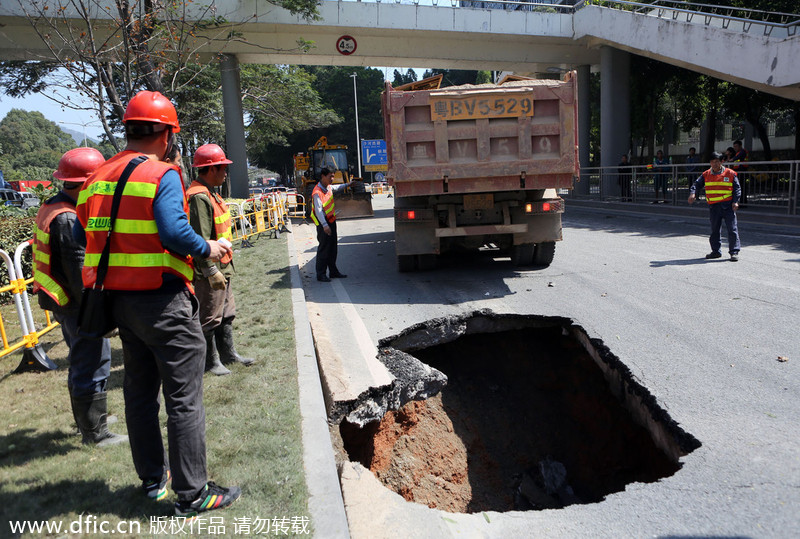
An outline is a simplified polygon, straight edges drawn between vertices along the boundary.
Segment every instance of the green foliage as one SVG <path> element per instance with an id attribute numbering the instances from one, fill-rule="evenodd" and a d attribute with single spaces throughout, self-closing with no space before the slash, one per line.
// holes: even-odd
<path id="1" fill-rule="evenodd" d="M 76 146 L 71 136 L 65 133 L 53 122 L 48 120 L 39 112 L 30 112 L 13 108 L 0 122 L 0 146 L 4 151 L 3 172 L 8 175 L 7 179 L 27 179 L 49 180 L 64 152 Z M 15 172 L 23 176 L 19 178 L 15 177 Z"/>
<path id="2" fill-rule="evenodd" d="M 341 119 L 333 125 L 334 116 L 326 117 L 327 122 L 309 126 L 304 132 L 299 130 L 286 138 L 286 144 L 273 143 L 267 149 L 269 161 L 259 163 L 286 176 L 290 175 L 292 168 L 292 155 L 301 151 L 305 151 L 324 135 L 331 144 L 345 144 L 349 147 L 348 158 L 352 164 L 357 164 L 353 73 L 357 74 L 356 83 L 358 95 L 358 110 L 359 134 L 362 139 L 382 139 L 384 135 L 380 101 L 384 78 L 382 71 L 374 68 L 356 67 L 308 66 L 300 68 L 313 76 L 311 84 L 319 95 L 320 106 L 335 113 L 335 117 Z"/>
<path id="3" fill-rule="evenodd" d="M 404 75 L 399 70 L 395 69 L 393 73 L 393 77 L 392 86 L 396 87 L 410 83 L 418 80 L 416 72 L 413 69 L 409 68 Z"/>
<path id="4" fill-rule="evenodd" d="M 63 182 L 57 179 L 51 178 L 54 181 L 48 186 L 41 184 L 35 185 L 27 190 L 35 195 L 36 195 L 40 202 L 40 204 L 51 198 L 57 194 L 61 188 Z"/>
<path id="5" fill-rule="evenodd" d="M 468 70 L 434 69 L 424 71 L 423 78 L 427 78 L 439 74 L 443 74 L 442 87 L 453 86 L 457 86 L 467 84 L 478 84 L 491 81 L 491 76 L 486 77 L 487 72 Z"/>
<path id="6" fill-rule="evenodd" d="M 32 208 L 34 216 L 30 216 L 28 211 L 12 207 L 0 206 L 0 249 L 4 250 L 13 259 L 16 248 L 24 241 L 32 239 L 34 231 L 36 209 Z M 30 277 L 32 273 L 30 249 L 27 248 L 22 258 L 22 269 L 25 277 Z M 0 264 L 4 268 L 0 273 L 0 286 L 8 285 L 10 281 L 7 268 L 4 262 Z M 3 294 L 0 298 L 0 302 L 5 303 L 11 298 L 11 294 Z"/>

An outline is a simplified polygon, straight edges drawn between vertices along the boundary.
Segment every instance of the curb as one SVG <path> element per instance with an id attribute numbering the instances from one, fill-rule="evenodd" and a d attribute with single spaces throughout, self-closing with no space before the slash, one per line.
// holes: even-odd
<path id="1" fill-rule="evenodd" d="M 302 424 L 303 459 L 307 486 L 309 494 L 308 508 L 315 531 L 315 537 L 336 538 L 350 538 L 349 529 L 328 425 L 315 348 L 305 300 L 291 225 L 290 224 L 287 242 L 289 252 L 292 307 L 295 324 L 295 335 L 298 372 L 299 400 Z"/>

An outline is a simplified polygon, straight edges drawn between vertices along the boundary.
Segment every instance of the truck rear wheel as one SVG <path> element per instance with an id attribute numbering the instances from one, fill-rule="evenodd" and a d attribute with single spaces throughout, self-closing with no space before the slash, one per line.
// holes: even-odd
<path id="1" fill-rule="evenodd" d="M 554 259 L 555 247 L 555 242 L 543 242 L 536 245 L 533 257 L 533 265 L 546 267 L 550 265 Z"/>
<path id="2" fill-rule="evenodd" d="M 534 244 L 530 243 L 526 244 L 513 245 L 511 251 L 511 261 L 514 266 L 524 266 L 531 265 L 534 258 L 535 249 L 534 248 Z"/>
<path id="3" fill-rule="evenodd" d="M 397 260 L 398 270 L 401 272 L 409 272 L 414 271 L 415 267 L 415 255 L 398 255 Z"/>

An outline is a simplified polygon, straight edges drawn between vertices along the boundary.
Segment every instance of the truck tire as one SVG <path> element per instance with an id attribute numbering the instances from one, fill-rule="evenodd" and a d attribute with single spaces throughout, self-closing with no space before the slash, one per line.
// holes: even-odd
<path id="1" fill-rule="evenodd" d="M 437 254 L 422 254 L 417 256 L 417 266 L 420 271 L 430 271 L 435 269 L 437 265 Z"/>
<path id="2" fill-rule="evenodd" d="M 546 267 L 550 265 L 554 259 L 555 247 L 555 242 L 543 242 L 536 245 L 533 258 L 533 265 Z"/>
<path id="3" fill-rule="evenodd" d="M 533 262 L 535 250 L 534 245 L 535 244 L 530 243 L 524 244 L 513 245 L 511 251 L 511 261 L 514 266 L 528 266 Z"/>
<path id="4" fill-rule="evenodd" d="M 397 255 L 397 263 L 399 272 L 409 272 L 414 271 L 415 267 L 415 255 Z"/>

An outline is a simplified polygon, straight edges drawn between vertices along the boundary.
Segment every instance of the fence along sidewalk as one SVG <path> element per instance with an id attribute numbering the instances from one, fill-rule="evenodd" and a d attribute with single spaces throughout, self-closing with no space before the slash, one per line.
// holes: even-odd
<path id="1" fill-rule="evenodd" d="M 9 284 L 0 288 L 0 292 L 12 292 L 14 302 L 19 320 L 21 335 L 13 344 L 9 342 L 5 321 L 0 313 L 0 335 L 3 347 L 0 353 L 0 358 L 4 357 L 19 349 L 24 347 L 23 358 L 19 365 L 14 371 L 16 373 L 30 371 L 50 371 L 58 368 L 53 361 L 49 358 L 39 342 L 39 338 L 58 326 L 57 322 L 51 321 L 50 311 L 44 311 L 45 326 L 37 331 L 26 288 L 34 281 L 32 275 L 26 279 L 23 275 L 21 260 L 23 250 L 31 245 L 31 241 L 24 241 L 16 248 L 13 261 L 7 252 L 0 249 L 0 256 L 4 261 L 9 277 Z"/>

